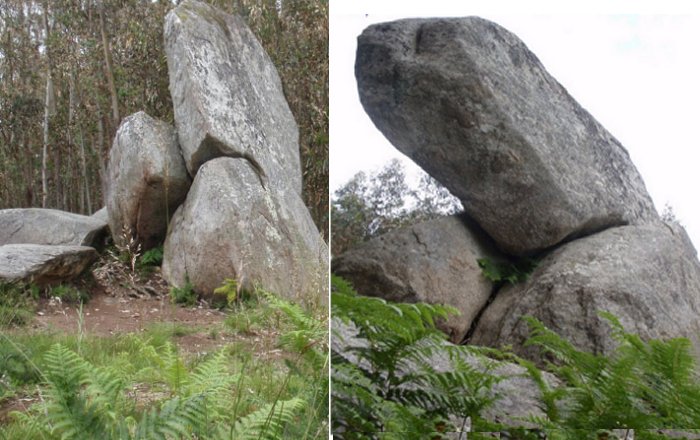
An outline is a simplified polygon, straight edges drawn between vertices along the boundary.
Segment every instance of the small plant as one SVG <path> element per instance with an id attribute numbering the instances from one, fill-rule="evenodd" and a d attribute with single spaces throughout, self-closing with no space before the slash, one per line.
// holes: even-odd
<path id="1" fill-rule="evenodd" d="M 39 288 L 35 285 L 30 285 L 19 283 L 6 283 L 0 283 L 0 328 L 7 327 L 22 326 L 27 324 L 32 320 L 34 315 L 35 303 L 39 296 Z"/>
<path id="2" fill-rule="evenodd" d="M 158 246 L 147 251 L 143 253 L 139 261 L 141 266 L 161 266 L 163 259 L 163 246 Z"/>
<path id="3" fill-rule="evenodd" d="M 47 296 L 58 298 L 63 302 L 72 303 L 80 303 L 87 302 L 90 296 L 85 292 L 73 286 L 67 285 L 58 285 L 50 288 Z"/>
<path id="4" fill-rule="evenodd" d="M 482 274 L 493 283 L 498 285 L 506 283 L 515 284 L 526 281 L 534 270 L 538 265 L 538 261 L 531 258 L 523 258 L 515 262 L 506 262 L 494 261 L 489 258 L 482 258 L 477 260 L 479 266 L 482 270 Z"/>
<path id="5" fill-rule="evenodd" d="M 190 282 L 189 277 L 186 277 L 184 285 L 180 287 L 173 286 L 170 291 L 171 301 L 176 304 L 184 304 L 188 306 L 192 306 L 196 304 L 197 300 L 197 293 L 195 292 L 193 284 Z"/>
<path id="6" fill-rule="evenodd" d="M 226 304 L 231 307 L 239 298 L 239 293 L 240 289 L 238 283 L 235 279 L 226 278 L 220 287 L 214 289 L 214 294 L 222 297 L 226 298 Z"/>
<path id="7" fill-rule="evenodd" d="M 117 257 L 121 262 L 129 265 L 132 274 L 136 273 L 137 262 L 141 253 L 141 244 L 136 240 L 135 236 L 125 225 L 122 230 L 121 238 L 123 244 L 120 245 L 115 242 L 115 246 L 118 251 L 118 255 Z"/>

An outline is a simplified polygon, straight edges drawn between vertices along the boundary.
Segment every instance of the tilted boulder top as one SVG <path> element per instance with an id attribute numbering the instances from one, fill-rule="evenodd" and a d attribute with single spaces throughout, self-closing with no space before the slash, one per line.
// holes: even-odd
<path id="1" fill-rule="evenodd" d="M 533 254 L 568 239 L 619 225 L 645 223 L 658 217 L 642 180 L 623 146 L 567 93 L 565 89 L 547 72 L 534 54 L 513 34 L 492 22 L 476 17 L 434 19 L 409 19 L 370 26 L 359 36 L 355 69 L 361 102 L 374 123 L 393 145 L 407 155 L 462 200 L 466 210 L 497 243 L 503 251 L 516 255 Z"/>
<path id="2" fill-rule="evenodd" d="M 175 122 L 188 171 L 193 177 L 201 165 L 212 158 L 225 156 L 246 158 L 267 183 L 292 190 L 300 195 L 302 186 L 301 164 L 299 154 L 298 129 L 284 96 L 280 79 L 274 66 L 265 51 L 241 18 L 227 14 L 199 1 L 186 0 L 166 15 L 164 31 L 171 92 L 174 109 Z"/>

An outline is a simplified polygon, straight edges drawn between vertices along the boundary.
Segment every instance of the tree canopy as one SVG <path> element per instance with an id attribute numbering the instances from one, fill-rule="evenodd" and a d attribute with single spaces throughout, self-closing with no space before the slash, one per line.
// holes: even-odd
<path id="1" fill-rule="evenodd" d="M 433 178 L 427 174 L 421 174 L 416 185 L 410 185 L 407 181 L 405 170 L 401 162 L 395 158 L 379 170 L 370 173 L 360 172 L 355 175 L 344 185 L 334 192 L 331 206 L 332 230 L 332 251 L 336 256 L 356 244 L 382 234 L 398 227 L 405 226 L 440 216 L 452 214 L 462 210 L 462 204 Z"/>

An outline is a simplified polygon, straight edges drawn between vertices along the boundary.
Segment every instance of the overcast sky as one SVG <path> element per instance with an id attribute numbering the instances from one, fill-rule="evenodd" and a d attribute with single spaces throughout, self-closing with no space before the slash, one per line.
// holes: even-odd
<path id="1" fill-rule="evenodd" d="M 370 24 L 408 17 L 477 15 L 496 22 L 518 35 L 542 62 L 547 70 L 599 121 L 627 148 L 659 211 L 669 202 L 698 248 L 700 243 L 700 136 L 697 131 L 700 126 L 700 15 L 688 9 L 692 3 L 666 1 L 663 9 L 653 2 L 634 2 L 634 10 L 626 2 L 586 3 L 586 10 L 565 10 L 556 2 L 526 2 L 528 9 L 516 2 L 442 0 L 406 1 L 330 0 L 330 186 L 332 192 L 359 171 L 377 169 L 394 157 L 403 157 L 378 131 L 363 110 L 359 101 L 353 70 L 357 36 Z M 569 2 L 560 2 L 570 8 Z"/>

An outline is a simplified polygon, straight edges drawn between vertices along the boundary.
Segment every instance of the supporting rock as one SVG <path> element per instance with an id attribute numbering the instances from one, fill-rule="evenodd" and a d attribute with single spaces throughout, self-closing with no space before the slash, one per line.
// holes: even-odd
<path id="1" fill-rule="evenodd" d="M 360 294 L 379 297 L 398 302 L 423 302 L 448 305 L 457 308 L 461 314 L 440 325 L 454 342 L 461 341 L 479 310 L 484 306 L 492 291 L 492 284 L 483 276 L 476 260 L 486 257 L 493 259 L 501 258 L 491 240 L 463 214 L 428 221 L 387 233 L 360 245 L 333 259 L 332 272 L 349 280 Z"/>
<path id="2" fill-rule="evenodd" d="M 163 276 L 170 283 L 181 287 L 188 278 L 199 294 L 210 297 L 214 289 L 220 286 L 226 277 L 236 279 L 243 288 L 248 289 L 258 286 L 290 299 L 304 299 L 313 298 L 319 302 L 326 302 L 328 293 L 328 251 L 302 200 L 294 191 L 284 192 L 262 186 L 254 168 L 246 159 L 220 158 L 206 162 L 199 170 L 185 202 L 174 215 L 164 248 Z"/>
<path id="3" fill-rule="evenodd" d="M 580 349 L 595 353 L 608 353 L 618 344 L 611 336 L 610 326 L 598 315 L 598 311 L 607 311 L 617 316 L 628 331 L 635 333 L 644 339 L 656 338 L 689 337 L 697 347 L 700 330 L 700 267 L 692 245 L 677 227 L 670 228 L 663 224 L 642 226 L 628 226 L 615 228 L 565 244 L 544 259 L 528 281 L 514 286 L 506 286 L 499 291 L 494 301 L 485 311 L 478 324 L 470 342 L 476 345 L 497 346 L 512 344 L 516 353 L 534 361 L 542 361 L 539 351 L 534 347 L 524 347 L 523 343 L 529 333 L 526 323 L 520 318 L 525 315 L 533 316 Z"/>

